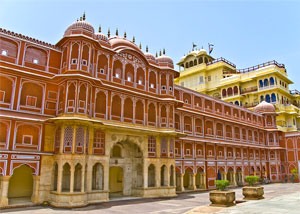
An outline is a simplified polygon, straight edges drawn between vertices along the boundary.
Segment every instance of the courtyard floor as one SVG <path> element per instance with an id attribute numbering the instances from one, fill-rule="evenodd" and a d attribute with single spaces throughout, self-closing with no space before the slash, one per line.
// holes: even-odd
<path id="1" fill-rule="evenodd" d="M 230 214 L 258 214 L 262 213 L 267 214 L 300 214 L 300 183 L 297 184 L 273 184 L 265 185 L 265 199 L 256 201 L 250 201 L 239 203 L 235 206 L 230 208 L 220 208 L 207 206 L 210 204 L 208 196 L 209 192 L 187 193 L 179 194 L 177 198 L 136 199 L 128 198 L 128 200 L 116 200 L 95 205 L 90 205 L 84 208 L 62 209 L 38 206 L 32 207 L 0 210 L 0 213 L 7 213 L 11 214 L 15 213 L 22 214 L 46 214 L 51 213 L 64 214 L 79 213 L 92 214 L 96 213 L 119 214 L 132 214 L 136 213 L 163 214 L 167 213 L 176 214 L 182 213 L 195 214 L 207 213 Z M 235 188 L 237 202 L 243 200 L 241 188 Z"/>

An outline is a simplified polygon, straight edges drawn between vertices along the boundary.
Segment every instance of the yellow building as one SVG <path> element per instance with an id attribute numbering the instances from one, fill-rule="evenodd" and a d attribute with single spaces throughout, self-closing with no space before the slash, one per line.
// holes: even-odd
<path id="1" fill-rule="evenodd" d="M 174 83 L 217 98 L 251 109 L 264 100 L 275 105 L 277 114 L 277 125 L 281 131 L 295 131 L 300 130 L 300 92 L 296 90 L 289 90 L 289 85 L 293 83 L 288 77 L 284 64 L 280 64 L 275 61 L 271 61 L 248 68 L 244 69 L 237 69 L 234 64 L 223 58 L 214 59 L 211 55 L 210 57 L 204 49 L 191 51 L 188 55 L 181 58 L 177 65 L 179 65 L 180 77 L 176 78 Z"/>

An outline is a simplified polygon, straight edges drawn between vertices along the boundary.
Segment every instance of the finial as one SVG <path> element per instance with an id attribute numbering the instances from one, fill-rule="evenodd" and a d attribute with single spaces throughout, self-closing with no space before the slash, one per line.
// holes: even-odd
<path id="1" fill-rule="evenodd" d="M 80 21 L 82 21 L 82 17 L 80 17 Z"/>
<path id="2" fill-rule="evenodd" d="M 118 36 L 118 27 L 116 30 L 116 36 Z"/>
<path id="3" fill-rule="evenodd" d="M 162 54 L 161 50 L 160 49 L 159 56 L 163 55 Z"/>
<path id="4" fill-rule="evenodd" d="M 126 38 L 127 37 L 126 32 L 125 30 L 124 34 L 124 38 Z"/>
<path id="5" fill-rule="evenodd" d="M 101 32 L 101 25 L 99 25 L 99 30 L 98 30 L 100 34 Z"/>
<path id="6" fill-rule="evenodd" d="M 202 45 L 202 49 L 205 49 L 203 47 Z"/>
<path id="7" fill-rule="evenodd" d="M 156 57 L 158 57 L 157 51 L 156 53 Z"/>
<path id="8" fill-rule="evenodd" d="M 140 42 L 139 48 L 142 49 L 142 46 Z"/>
<path id="9" fill-rule="evenodd" d="M 85 11 L 83 14 L 83 20 L 84 22 L 86 18 L 85 15 Z"/>
<path id="10" fill-rule="evenodd" d="M 78 17 L 77 19 L 77 23 L 79 21 Z"/>
<path id="11" fill-rule="evenodd" d="M 148 44 L 146 47 L 146 52 L 148 52 Z"/>
<path id="12" fill-rule="evenodd" d="M 110 29 L 108 29 L 108 35 L 107 33 L 109 39 L 110 35 Z"/>
<path id="13" fill-rule="evenodd" d="M 163 55 L 165 55 L 165 47 L 163 50 Z"/>
<path id="14" fill-rule="evenodd" d="M 135 43 L 135 36 L 133 36 L 132 42 Z"/>

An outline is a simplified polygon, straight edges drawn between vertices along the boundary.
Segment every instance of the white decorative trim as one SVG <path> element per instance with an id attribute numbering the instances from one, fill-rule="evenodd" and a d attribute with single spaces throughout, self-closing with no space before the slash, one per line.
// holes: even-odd
<path id="1" fill-rule="evenodd" d="M 13 175 L 13 171 L 18 168 L 25 164 L 26 165 L 34 170 L 36 171 L 32 174 L 37 175 L 39 175 L 39 163 L 41 162 L 37 161 L 31 161 L 25 160 L 27 161 L 15 160 L 11 160 L 10 169 L 10 174 L 8 175 L 12 176 Z M 25 163 L 36 163 L 37 165 L 36 169 L 31 166 L 28 164 Z M 13 166 L 14 164 L 12 163 L 21 163 L 21 165 L 17 166 L 19 167 L 13 168 Z"/>

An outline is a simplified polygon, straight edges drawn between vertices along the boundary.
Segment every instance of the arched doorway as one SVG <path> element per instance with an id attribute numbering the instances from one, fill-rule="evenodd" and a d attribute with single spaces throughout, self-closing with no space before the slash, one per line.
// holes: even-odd
<path id="1" fill-rule="evenodd" d="M 138 145 L 127 139 L 118 142 L 114 144 L 111 148 L 110 153 L 110 160 L 109 181 L 110 197 L 130 196 L 135 195 L 139 195 L 140 191 L 142 191 L 141 187 L 143 186 L 143 163 L 142 159 L 143 155 L 141 150 Z"/>
<path id="2" fill-rule="evenodd" d="M 24 200 L 29 201 L 31 200 L 31 198 L 33 191 L 33 185 L 32 168 L 31 168 L 25 164 L 21 166 L 15 169 L 14 168 L 13 174 L 9 181 L 8 196 L 9 202 L 10 204 L 12 200 L 16 200 L 21 199 L 24 203 Z"/>
<path id="3" fill-rule="evenodd" d="M 109 172 L 109 187 L 111 196 L 119 196 L 123 195 L 123 169 L 120 167 L 112 166 L 114 167 L 110 167 Z"/>

